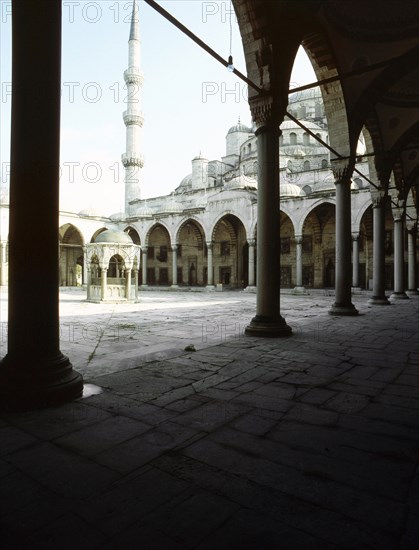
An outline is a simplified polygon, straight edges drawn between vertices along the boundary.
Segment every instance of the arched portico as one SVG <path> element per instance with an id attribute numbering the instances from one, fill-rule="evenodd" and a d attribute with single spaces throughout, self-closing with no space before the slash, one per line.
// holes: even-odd
<path id="1" fill-rule="evenodd" d="M 230 214 L 225 214 L 216 222 L 211 233 L 211 243 L 213 250 L 214 284 L 220 284 L 228 288 L 243 288 L 247 286 L 248 282 L 248 247 L 246 237 L 246 232 L 244 224 L 236 215 Z"/>
<path id="2" fill-rule="evenodd" d="M 172 252 L 174 261 L 172 271 L 177 273 L 176 284 L 180 286 L 203 286 L 207 285 L 208 279 L 208 269 L 207 262 L 208 252 L 205 240 L 205 233 L 201 224 L 196 220 L 189 218 L 181 224 L 177 231 L 175 244 L 172 248 Z"/>
<path id="3" fill-rule="evenodd" d="M 143 256 L 144 267 L 142 284 L 164 286 L 170 286 L 173 277 L 171 257 L 172 253 L 171 248 L 171 239 L 168 229 L 161 223 L 156 223 L 150 229 L 146 237 L 146 260 Z"/>
<path id="4" fill-rule="evenodd" d="M 60 286 L 80 286 L 86 283 L 84 279 L 84 245 L 83 238 L 80 231 L 73 224 L 65 224 L 59 228 L 60 252 L 59 264 L 60 282 Z"/>

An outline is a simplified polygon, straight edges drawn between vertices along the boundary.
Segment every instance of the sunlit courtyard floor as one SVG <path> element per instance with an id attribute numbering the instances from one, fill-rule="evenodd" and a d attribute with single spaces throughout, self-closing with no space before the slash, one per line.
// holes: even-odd
<path id="1" fill-rule="evenodd" d="M 61 348 L 86 380 L 85 398 L 61 407 L 27 413 L 2 414 L 0 424 L 1 543 L 4 548 L 43 548 L 238 549 L 419 548 L 419 376 L 418 297 L 398 301 L 389 306 L 368 306 L 366 293 L 352 296 L 360 315 L 356 317 L 338 317 L 327 314 L 334 298 L 318 291 L 306 296 L 281 295 L 281 312 L 293 330 L 293 337 L 282 339 L 244 337 L 244 329 L 255 313 L 256 295 L 244 292 L 143 292 L 139 304 L 88 304 L 81 288 L 60 292 Z M 1 356 L 7 351 L 7 293 L 1 293 Z"/>

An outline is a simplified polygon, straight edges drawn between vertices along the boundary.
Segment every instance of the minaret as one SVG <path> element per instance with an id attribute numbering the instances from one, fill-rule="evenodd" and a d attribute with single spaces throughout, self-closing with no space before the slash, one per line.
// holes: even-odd
<path id="1" fill-rule="evenodd" d="M 124 73 L 124 77 L 127 88 L 127 109 L 123 114 L 123 119 L 126 126 L 126 151 L 122 156 L 122 163 L 125 169 L 125 214 L 131 214 L 130 209 L 129 202 L 140 197 L 141 175 L 141 170 L 144 164 L 143 155 L 140 153 L 141 149 L 141 131 L 144 120 L 141 110 L 141 93 L 143 82 L 143 76 L 140 70 L 140 40 L 138 6 L 136 0 L 134 0 L 132 14 L 129 41 L 129 47 L 128 68 Z"/>

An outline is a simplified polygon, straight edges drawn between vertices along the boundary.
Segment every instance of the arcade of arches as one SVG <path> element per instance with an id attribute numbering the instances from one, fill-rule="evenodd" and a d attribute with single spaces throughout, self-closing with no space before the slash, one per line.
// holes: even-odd
<path id="1" fill-rule="evenodd" d="M 350 296 L 354 281 L 372 288 L 371 304 L 375 307 L 389 304 L 384 288 L 393 286 L 393 299 L 407 299 L 406 290 L 417 291 L 416 259 L 419 179 L 418 66 L 419 53 L 417 3 L 383 0 L 377 10 L 377 2 L 326 0 L 309 0 L 270 2 L 263 0 L 232 0 L 243 43 L 249 89 L 249 100 L 257 142 L 257 227 L 229 213 L 200 226 L 196 220 L 183 224 L 177 236 L 166 224 L 169 214 L 159 220 L 139 222 L 149 230 L 144 239 L 137 225 L 143 248 L 143 285 L 149 272 L 163 284 L 219 284 L 245 286 L 253 279 L 252 264 L 257 263 L 257 292 L 256 313 L 245 331 L 250 336 L 288 336 L 293 332 L 280 313 L 280 283 L 301 287 L 335 283 L 335 300 L 329 312 L 334 315 L 358 315 Z M 64 402 L 82 395 L 83 380 L 59 349 L 58 284 L 80 280 L 82 241 L 71 227 L 60 229 L 61 263 L 57 244 L 60 124 L 61 0 L 24 1 L 13 2 L 13 84 L 9 240 L 9 311 L 8 354 L 1 360 L 0 391 L 1 405 L 18 408 L 43 406 Z M 305 47 L 318 79 L 328 126 L 328 143 L 335 188 L 334 201 L 323 201 L 296 225 L 280 196 L 279 127 L 287 115 L 290 74 L 299 45 Z M 368 208 L 355 207 L 358 195 L 351 190 L 357 158 L 356 145 L 362 130 L 365 140 L 369 187 Z M 36 227 L 39 246 L 25 248 L 28 227 Z M 38 292 L 32 293 L 34 275 L 30 265 L 37 265 Z M 394 266 L 392 275 L 389 266 L 392 258 Z"/>

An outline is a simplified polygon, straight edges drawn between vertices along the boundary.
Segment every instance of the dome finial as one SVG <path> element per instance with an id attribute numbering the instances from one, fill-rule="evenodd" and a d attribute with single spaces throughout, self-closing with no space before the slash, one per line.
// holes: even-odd
<path id="1" fill-rule="evenodd" d="M 238 121 L 238 125 L 240 125 L 241 121 L 240 120 L 240 116 L 239 114 Z"/>

